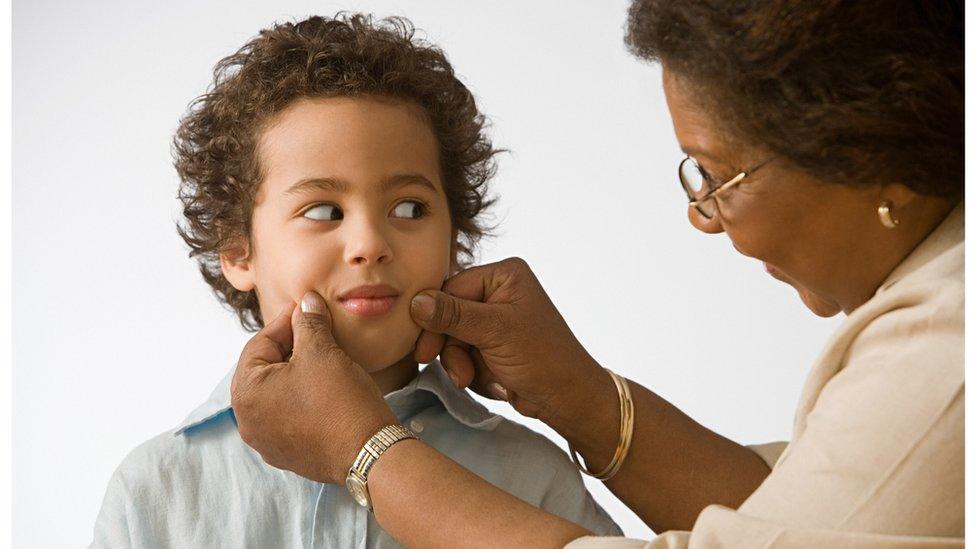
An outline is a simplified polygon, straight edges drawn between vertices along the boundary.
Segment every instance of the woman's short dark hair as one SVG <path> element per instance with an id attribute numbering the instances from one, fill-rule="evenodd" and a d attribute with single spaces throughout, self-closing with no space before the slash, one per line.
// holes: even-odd
<path id="1" fill-rule="evenodd" d="M 634 0 L 629 13 L 627 44 L 636 56 L 661 62 L 667 69 L 702 90 L 703 105 L 722 125 L 729 137 L 764 146 L 820 180 L 851 185 L 900 182 L 922 194 L 960 199 L 964 183 L 964 22 L 962 1 L 946 0 L 746 0 L 742 1 L 690 0 Z"/>
<path id="2" fill-rule="evenodd" d="M 237 291 L 222 274 L 219 254 L 239 246 L 241 238 L 250 236 L 253 201 L 262 178 L 257 151 L 258 136 L 266 123 L 296 100 L 309 97 L 380 96 L 415 104 L 425 113 L 439 145 L 441 174 L 453 228 L 458 234 L 459 266 L 467 263 L 478 240 L 487 232 L 480 216 L 493 201 L 486 196 L 486 184 L 495 171 L 494 155 L 498 152 L 487 137 L 485 117 L 479 112 L 472 94 L 456 76 L 443 51 L 417 37 L 410 22 L 402 18 L 389 18 L 374 22 L 370 16 L 341 13 L 333 18 L 311 17 L 297 23 L 281 23 L 264 30 L 235 53 L 217 62 L 211 89 L 195 100 L 181 121 L 174 140 L 175 167 L 182 181 L 179 192 L 185 220 L 177 228 L 198 262 L 201 273 L 218 298 L 233 309 L 246 329 L 256 330 L 264 325 L 256 293 Z"/>

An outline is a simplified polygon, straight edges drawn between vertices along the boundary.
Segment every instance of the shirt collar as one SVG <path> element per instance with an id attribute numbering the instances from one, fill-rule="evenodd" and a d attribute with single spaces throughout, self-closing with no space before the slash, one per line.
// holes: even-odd
<path id="1" fill-rule="evenodd" d="M 913 273 L 940 256 L 963 244 L 965 233 L 965 216 L 964 203 L 960 202 L 946 217 L 889 275 L 879 288 L 879 292 L 886 290 L 900 280 Z"/>
<path id="2" fill-rule="evenodd" d="M 436 398 L 454 419 L 469 427 L 482 430 L 492 430 L 502 421 L 502 417 L 494 414 L 474 399 L 468 391 L 456 388 L 439 361 L 435 360 L 427 366 L 406 386 L 388 394 L 385 398 L 398 417 L 408 416 L 429 404 L 428 397 Z M 217 385 L 206 401 L 191 412 L 172 432 L 175 436 L 202 425 L 219 416 L 232 411 L 230 400 L 230 387 L 236 368 L 231 369 Z"/>

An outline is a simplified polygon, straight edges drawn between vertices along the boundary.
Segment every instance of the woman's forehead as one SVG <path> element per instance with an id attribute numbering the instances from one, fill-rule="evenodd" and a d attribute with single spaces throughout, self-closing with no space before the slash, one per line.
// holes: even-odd
<path id="1" fill-rule="evenodd" d="M 764 154 L 755 147 L 730 137 L 730 133 L 710 112 L 702 98 L 704 91 L 698 86 L 683 77 L 665 69 L 663 73 L 664 90 L 676 137 L 682 151 L 689 156 L 737 168 Z"/>
<path id="2" fill-rule="evenodd" d="M 719 146 L 713 122 L 695 100 L 694 95 L 686 84 L 679 78 L 668 71 L 664 71 L 664 90 L 676 137 L 683 152 L 692 156 L 715 156 L 718 151 Z"/>

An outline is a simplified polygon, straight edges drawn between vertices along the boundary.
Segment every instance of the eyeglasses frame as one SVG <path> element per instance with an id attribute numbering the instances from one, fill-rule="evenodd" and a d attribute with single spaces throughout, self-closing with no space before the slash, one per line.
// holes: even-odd
<path id="1" fill-rule="evenodd" d="M 720 192 L 731 188 L 742 182 L 747 176 L 752 174 L 775 158 L 776 157 L 770 157 L 751 168 L 745 171 L 739 173 L 724 183 L 709 191 L 701 197 L 696 199 L 682 175 L 682 167 L 686 161 L 692 160 L 698 165 L 698 160 L 689 155 L 687 155 L 679 164 L 678 173 L 679 177 L 679 181 L 682 187 L 689 199 L 689 206 L 694 207 L 703 216 L 707 219 L 711 219 L 715 214 L 709 215 L 704 212 L 700 206 L 709 200 L 717 199 L 716 195 Z"/>

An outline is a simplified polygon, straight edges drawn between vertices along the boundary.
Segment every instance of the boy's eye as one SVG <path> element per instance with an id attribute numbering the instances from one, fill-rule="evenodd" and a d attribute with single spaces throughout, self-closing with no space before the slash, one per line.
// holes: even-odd
<path id="1" fill-rule="evenodd" d="M 343 213 L 337 206 L 330 204 L 319 204 L 305 211 L 303 215 L 307 218 L 315 220 L 328 220 L 333 221 L 343 219 Z"/>
<path id="2" fill-rule="evenodd" d="M 426 209 L 425 205 L 418 201 L 408 200 L 400 203 L 394 208 L 392 214 L 394 217 L 411 219 L 419 219 L 426 213 Z"/>

